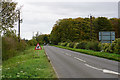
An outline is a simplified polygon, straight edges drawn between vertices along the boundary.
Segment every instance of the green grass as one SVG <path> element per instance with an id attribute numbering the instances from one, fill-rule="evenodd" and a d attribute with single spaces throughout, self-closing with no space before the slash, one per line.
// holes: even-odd
<path id="1" fill-rule="evenodd" d="M 57 47 L 70 50 L 83 53 L 86 54 L 95 56 L 104 58 L 116 61 L 119 61 L 120 63 L 120 55 L 118 54 L 113 53 L 99 52 L 91 50 L 79 49 L 66 47 L 57 45 L 55 45 L 53 46 Z"/>
<path id="2" fill-rule="evenodd" d="M 22 55 L 17 56 L 7 60 L 8 61 L 4 61 L 2 65 L 2 77 L 5 78 L 57 78 L 55 73 L 50 63 L 49 63 L 44 51 L 45 50 L 33 50 L 36 48 L 33 46 L 26 50 L 21 53 Z"/>

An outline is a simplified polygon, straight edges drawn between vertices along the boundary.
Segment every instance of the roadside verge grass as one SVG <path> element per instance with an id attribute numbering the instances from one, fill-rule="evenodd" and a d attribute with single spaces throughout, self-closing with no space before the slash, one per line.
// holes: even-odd
<path id="1" fill-rule="evenodd" d="M 113 53 L 99 52 L 91 50 L 79 49 L 66 47 L 57 45 L 53 45 L 56 47 L 57 47 L 70 50 L 82 53 L 95 56 L 104 58 L 116 61 L 119 61 L 120 63 L 120 55 L 118 54 Z"/>
<path id="2" fill-rule="evenodd" d="M 57 78 L 55 73 L 50 63 L 49 63 L 47 58 L 43 49 L 43 48 L 42 46 L 42 50 L 33 50 L 36 48 L 33 46 L 31 47 L 30 48 L 26 50 L 21 53 L 22 55 L 17 56 L 9 59 L 8 60 L 3 62 L 2 67 L 2 77 L 3 79 L 8 78 L 27 78 L 25 79 L 30 78 Z"/>

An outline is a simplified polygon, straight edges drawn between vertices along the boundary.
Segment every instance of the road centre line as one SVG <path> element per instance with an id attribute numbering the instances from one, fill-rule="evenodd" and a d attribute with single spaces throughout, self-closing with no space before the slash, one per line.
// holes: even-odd
<path id="1" fill-rule="evenodd" d="M 105 69 L 100 69 L 96 67 L 92 66 L 88 64 L 85 64 L 86 66 L 92 68 L 103 72 L 104 73 L 112 74 L 119 75 L 120 75 L 120 73 L 113 71 Z M 83 62 L 87 62 L 86 61 L 76 57 L 73 57 L 76 59 Z M 66 55 L 71 56 L 70 54 L 66 53 L 65 52 Z"/>
<path id="2" fill-rule="evenodd" d="M 66 53 L 65 52 L 66 55 L 71 56 L 70 54 Z"/>
<path id="3" fill-rule="evenodd" d="M 120 75 L 120 73 L 108 70 L 104 69 L 103 70 L 104 73 L 108 73 L 113 74 Z"/>
<path id="4" fill-rule="evenodd" d="M 76 57 L 73 57 L 76 59 L 83 62 L 87 62 L 86 61 Z M 65 52 L 66 55 L 71 56 L 70 54 L 66 53 Z"/>
<path id="5" fill-rule="evenodd" d="M 85 64 L 86 66 L 97 70 L 102 71 L 104 69 L 100 69 L 87 64 Z"/>
<path id="6" fill-rule="evenodd" d="M 76 59 L 83 62 L 87 62 L 86 61 L 76 57 L 73 57 Z"/>
<path id="7" fill-rule="evenodd" d="M 104 69 L 100 69 L 87 64 L 85 64 L 86 66 L 91 68 L 104 72 L 102 73 L 107 73 L 111 74 L 120 75 L 120 73 L 113 71 Z"/>

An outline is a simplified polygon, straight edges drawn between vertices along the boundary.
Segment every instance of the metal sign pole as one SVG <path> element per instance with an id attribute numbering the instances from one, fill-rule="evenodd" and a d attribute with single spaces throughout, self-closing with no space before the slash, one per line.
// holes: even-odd
<path id="1" fill-rule="evenodd" d="M 112 42 L 111 35 L 111 31 L 110 34 L 110 41 L 112 47 Z"/>
<path id="2" fill-rule="evenodd" d="M 113 31 L 102 31 L 100 32 L 99 33 L 99 39 L 101 42 L 101 46 L 103 49 L 103 43 L 110 43 L 112 47 L 112 41 L 115 40 L 115 32 Z M 103 51 L 103 50 L 102 49 L 102 51 Z"/>
<path id="3" fill-rule="evenodd" d="M 103 52 L 103 42 L 102 44 L 103 41 L 102 36 L 102 32 L 100 32 L 101 36 L 101 50 L 102 48 L 101 52 Z"/>

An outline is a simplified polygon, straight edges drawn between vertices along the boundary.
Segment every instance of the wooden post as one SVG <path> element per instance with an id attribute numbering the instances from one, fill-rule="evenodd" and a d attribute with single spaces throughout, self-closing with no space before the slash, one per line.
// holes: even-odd
<path id="1" fill-rule="evenodd" d="M 21 23 L 20 16 L 20 10 L 18 10 L 18 42 L 20 42 L 20 21 Z"/>

